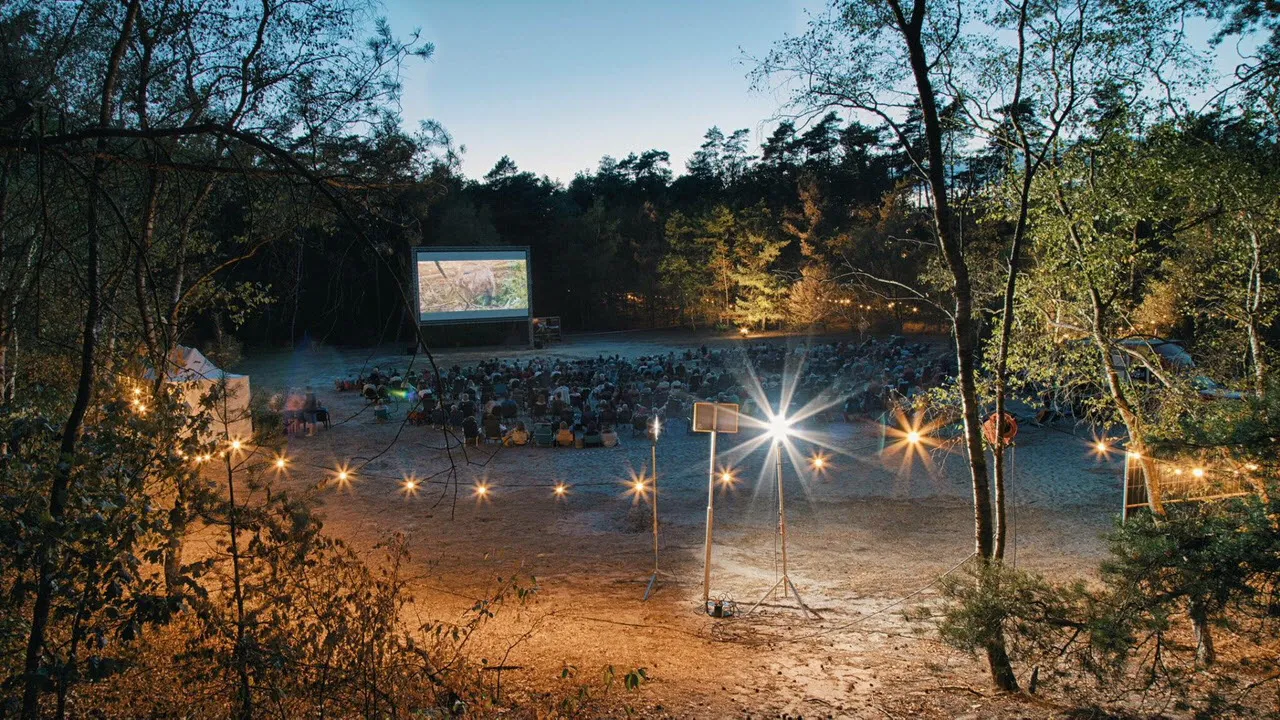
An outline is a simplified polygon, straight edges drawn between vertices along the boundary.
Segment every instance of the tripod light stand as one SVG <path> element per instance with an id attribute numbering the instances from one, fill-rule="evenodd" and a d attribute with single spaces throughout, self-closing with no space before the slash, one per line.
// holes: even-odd
<path id="1" fill-rule="evenodd" d="M 807 606 L 789 576 L 787 548 L 788 542 L 784 496 L 782 455 L 784 451 L 784 440 L 790 433 L 791 423 L 780 415 L 770 419 L 770 434 L 773 438 L 773 451 L 777 457 L 775 463 L 778 504 L 778 516 L 776 532 L 780 539 L 782 567 L 782 575 L 767 592 L 748 610 L 748 614 L 754 611 L 762 602 L 781 587 L 784 598 L 788 596 L 788 590 L 793 593 L 799 606 L 805 614 L 821 620 L 820 615 Z"/>

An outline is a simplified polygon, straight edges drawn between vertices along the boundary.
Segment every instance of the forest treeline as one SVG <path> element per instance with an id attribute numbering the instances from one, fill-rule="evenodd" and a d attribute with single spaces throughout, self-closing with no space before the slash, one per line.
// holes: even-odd
<path id="1" fill-rule="evenodd" d="M 836 282 L 857 261 L 872 255 L 887 231 L 913 232 L 921 196 L 909 179 L 909 160 L 882 137 L 887 130 L 844 121 L 833 111 L 811 122 L 784 121 L 777 125 L 761 145 L 754 146 L 747 128 L 727 133 L 713 126 L 684 168 L 672 168 L 669 153 L 655 149 L 602 159 L 594 171 L 580 173 L 565 185 L 521 168 L 508 156 L 478 179 L 461 175 L 447 135 L 433 134 L 433 159 L 424 176 L 415 175 L 411 154 L 384 169 L 406 187 L 378 197 L 381 225 L 370 229 L 381 255 L 339 228 L 310 231 L 305 241 L 243 263 L 236 272 L 248 280 L 271 284 L 278 301 L 247 324 L 243 335 L 257 344 L 298 343 L 303 336 L 326 342 L 371 342 L 408 332 L 397 285 L 405 283 L 408 249 L 416 244 L 452 246 L 513 245 L 531 248 L 535 314 L 560 316 L 569 329 L 617 329 L 672 326 L 713 327 L 878 323 L 903 319 L 880 301 L 878 317 L 870 313 L 872 299 Z M 895 276 L 912 277 L 916 258 L 906 253 L 884 263 Z M 381 140 L 411 149 L 416 138 L 393 135 Z M 364 150 L 365 157 L 386 159 L 377 145 Z"/>

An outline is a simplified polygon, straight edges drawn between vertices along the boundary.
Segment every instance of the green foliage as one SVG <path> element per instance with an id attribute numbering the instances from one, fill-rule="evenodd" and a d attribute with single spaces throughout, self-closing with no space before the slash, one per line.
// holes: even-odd
<path id="1" fill-rule="evenodd" d="M 1035 574 L 998 565 L 972 568 L 967 577 L 947 578 L 942 587 L 946 601 L 936 620 L 945 642 L 972 653 L 1003 632 L 1016 662 L 1037 668 L 1040 684 L 1095 699 L 1104 691 L 1119 704 L 1127 694 L 1138 693 L 1158 702 L 1176 702 L 1208 712 L 1253 713 L 1259 709 L 1248 697 L 1248 690 L 1265 683 L 1275 667 L 1269 648 L 1275 629 L 1275 595 L 1280 577 L 1280 531 L 1275 522 L 1277 507 L 1254 497 L 1235 502 L 1172 504 L 1164 517 L 1140 513 L 1109 535 L 1109 557 L 1100 565 L 1099 582 L 1057 583 Z M 1226 630 L 1233 658 L 1224 665 L 1215 657 L 1213 635 Z"/>

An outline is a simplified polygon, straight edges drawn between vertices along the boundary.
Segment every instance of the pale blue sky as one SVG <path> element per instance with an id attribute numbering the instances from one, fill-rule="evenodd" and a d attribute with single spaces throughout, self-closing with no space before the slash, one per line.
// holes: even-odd
<path id="1" fill-rule="evenodd" d="M 577 170 L 594 169 L 603 154 L 618 157 L 652 148 L 668 150 L 677 174 L 712 124 L 726 130 L 750 128 L 753 141 L 760 141 L 761 122 L 774 115 L 778 105 L 774 98 L 750 92 L 742 53 L 761 55 L 780 37 L 803 30 L 805 7 L 823 7 L 821 0 L 644 0 L 384 0 L 392 28 L 401 37 L 418 27 L 437 50 L 431 62 L 412 62 L 404 79 L 403 116 L 412 126 L 428 116 L 442 123 L 458 144 L 467 146 L 462 168 L 469 177 L 483 176 L 504 153 L 523 169 L 569 181 Z"/>
<path id="2" fill-rule="evenodd" d="M 823 12 L 825 0 L 382 0 L 394 33 L 403 37 L 420 27 L 423 39 L 435 44 L 435 57 L 429 61 L 411 60 L 404 76 L 403 115 L 409 129 L 426 117 L 439 121 L 465 149 L 463 172 L 479 179 L 505 154 L 522 169 L 568 182 L 578 170 L 594 169 L 602 155 L 619 157 L 653 148 L 670 151 L 673 169 L 678 175 L 710 126 L 717 125 L 726 132 L 747 127 L 756 146 L 773 129 L 781 98 L 751 91 L 747 74 L 752 66 L 747 56 L 760 56 L 785 35 L 803 32 L 808 12 Z M 1227 42 L 1216 64 L 1218 72 L 1229 72 L 1237 62 L 1234 43 Z M 1201 43 L 1211 32 L 1206 23 L 1192 20 L 1189 33 Z"/>

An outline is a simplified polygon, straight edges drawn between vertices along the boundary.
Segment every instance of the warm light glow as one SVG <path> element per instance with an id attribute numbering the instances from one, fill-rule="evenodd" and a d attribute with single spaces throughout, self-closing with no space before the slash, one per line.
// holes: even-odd
<path id="1" fill-rule="evenodd" d="M 638 479 L 633 482 L 633 490 L 638 493 L 644 493 L 646 490 L 646 482 L 642 479 Z"/>
<path id="2" fill-rule="evenodd" d="M 233 439 L 230 444 L 231 449 L 234 451 L 239 451 L 242 449 L 243 445 L 242 441 L 239 439 Z"/>
<path id="3" fill-rule="evenodd" d="M 141 395 L 141 389 L 137 387 L 136 387 L 134 388 L 133 389 L 133 394 L 135 397 Z"/>
<path id="4" fill-rule="evenodd" d="M 748 328 L 742 326 L 739 330 L 740 335 L 745 336 L 743 337 L 748 336 L 750 332 Z"/>
<path id="5" fill-rule="evenodd" d="M 913 445 L 920 443 L 921 439 L 921 435 L 919 431 L 912 430 L 906 434 L 906 438 L 907 442 Z"/>
<path id="6" fill-rule="evenodd" d="M 814 469 L 820 471 L 824 469 L 825 465 L 825 458 L 819 455 L 812 458 L 811 462 Z"/>
<path id="7" fill-rule="evenodd" d="M 286 457 L 282 456 L 277 457 L 274 463 L 276 469 L 281 470 L 285 469 L 287 465 L 288 461 Z"/>
<path id="8" fill-rule="evenodd" d="M 479 498 L 484 498 L 488 495 L 489 490 L 488 486 L 482 483 L 475 485 L 474 491 L 474 495 Z"/>
<path id="9" fill-rule="evenodd" d="M 566 495 L 568 491 L 567 485 L 563 483 L 558 483 L 554 486 L 553 493 L 558 497 L 562 497 Z"/>
<path id="10" fill-rule="evenodd" d="M 135 411 L 140 415 L 145 415 L 147 411 L 147 406 L 141 402 L 135 401 L 134 406 Z"/>
<path id="11" fill-rule="evenodd" d="M 339 469 L 336 475 L 336 479 L 339 484 L 344 485 L 348 484 L 351 478 L 351 473 L 345 469 Z"/>
<path id="12" fill-rule="evenodd" d="M 661 423 L 659 418 L 656 415 L 653 419 L 652 428 L 655 441 L 660 434 L 661 428 Z"/>
<path id="13" fill-rule="evenodd" d="M 734 476 L 730 470 L 726 469 L 721 473 L 720 480 L 721 484 L 725 485 L 729 485 L 733 484 L 734 480 Z"/>
<path id="14" fill-rule="evenodd" d="M 1101 454 L 1105 454 L 1109 452 L 1110 448 L 1108 444 L 1104 441 L 1098 441 L 1095 445 L 1096 451 Z"/>
<path id="15" fill-rule="evenodd" d="M 411 494 L 415 493 L 418 487 L 418 480 L 413 477 L 406 477 L 402 483 L 402 487 L 406 494 Z"/>
<path id="16" fill-rule="evenodd" d="M 1140 460 L 1142 457 L 1142 453 L 1135 451 L 1130 451 L 1128 454 L 1131 459 Z"/>
<path id="17" fill-rule="evenodd" d="M 1192 471 L 1193 476 L 1197 478 L 1203 478 L 1205 474 L 1205 470 L 1201 468 L 1194 468 Z"/>
<path id="18" fill-rule="evenodd" d="M 1256 471 L 1260 468 L 1256 463 L 1249 463 L 1245 465 L 1245 469 L 1251 472 Z"/>

